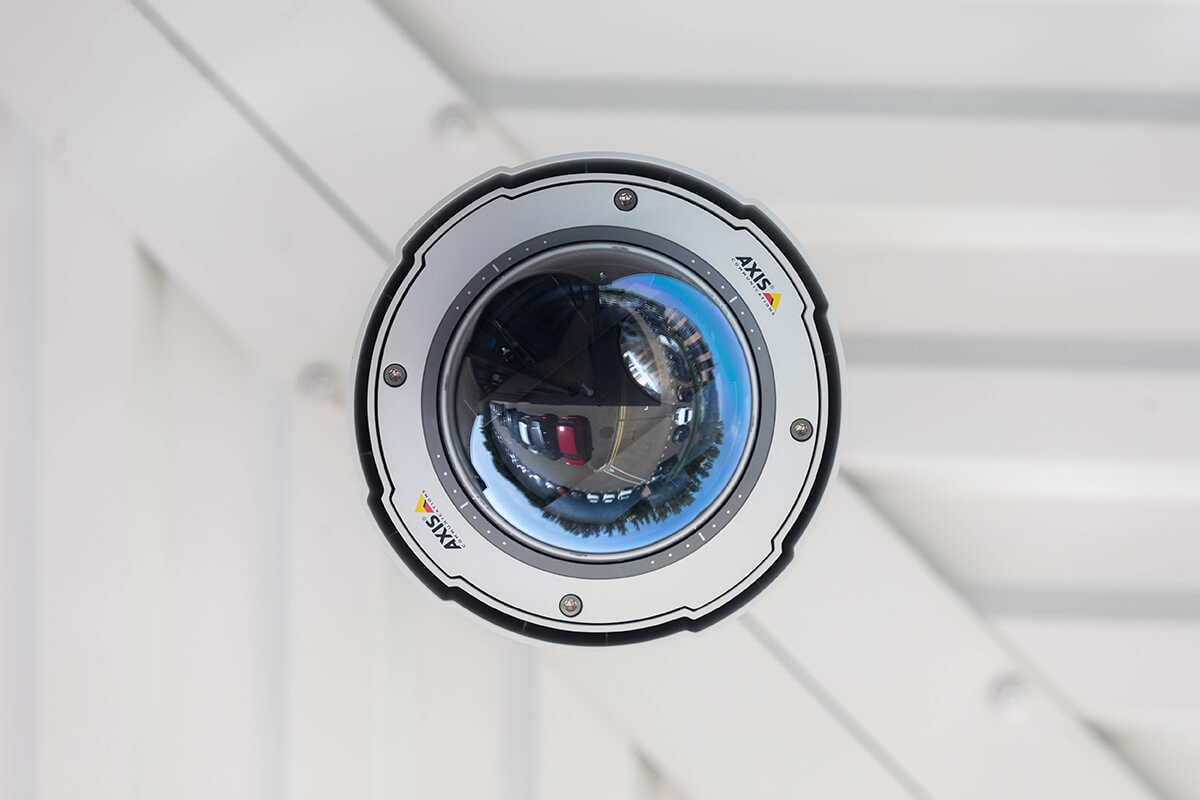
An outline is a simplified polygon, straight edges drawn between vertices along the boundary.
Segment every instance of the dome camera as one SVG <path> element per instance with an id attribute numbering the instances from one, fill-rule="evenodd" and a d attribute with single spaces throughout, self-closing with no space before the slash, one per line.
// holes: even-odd
<path id="1" fill-rule="evenodd" d="M 840 413 L 839 347 L 823 293 L 794 241 L 765 210 L 695 172 L 642 156 L 568 155 L 486 174 L 451 195 L 419 222 L 398 247 L 398 263 L 385 277 L 366 316 L 355 363 L 353 405 L 355 433 L 373 515 L 399 558 L 434 592 L 511 631 L 547 640 L 586 644 L 623 643 L 706 626 L 744 605 L 785 567 L 834 470 Z"/>

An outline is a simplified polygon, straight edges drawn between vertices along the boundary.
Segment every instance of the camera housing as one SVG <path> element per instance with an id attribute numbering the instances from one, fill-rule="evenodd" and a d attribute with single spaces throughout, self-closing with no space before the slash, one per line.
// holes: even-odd
<path id="1" fill-rule="evenodd" d="M 487 173 L 445 199 L 414 227 L 397 248 L 398 263 L 382 280 L 361 331 L 354 371 L 353 415 L 369 507 L 396 554 L 430 590 L 509 630 L 548 641 L 614 645 L 704 627 L 742 607 L 786 566 L 835 469 L 840 417 L 840 350 L 824 294 L 794 241 L 764 209 L 699 174 L 652 158 L 580 153 Z"/>

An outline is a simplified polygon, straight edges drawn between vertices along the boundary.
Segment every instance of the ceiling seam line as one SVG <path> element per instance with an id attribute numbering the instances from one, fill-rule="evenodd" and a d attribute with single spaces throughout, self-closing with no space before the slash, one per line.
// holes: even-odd
<path id="1" fill-rule="evenodd" d="M 795 657 L 750 614 L 745 614 L 740 620 L 750 633 L 767 651 L 817 702 L 870 756 L 874 758 L 893 779 L 915 800 L 933 800 L 932 796 L 843 705 L 838 702 L 808 670 L 803 667 Z"/>
<path id="2" fill-rule="evenodd" d="M 626 82 L 614 81 L 503 78 L 493 79 L 463 75 L 460 81 L 491 107 L 523 110 L 654 111 L 673 113 L 710 113 L 715 112 L 776 115 L 956 119 L 971 121 L 995 120 L 1192 126 L 1200 121 L 1200 94 L 1191 92 L 1076 90 L 1051 88 L 991 89 L 982 87 L 962 88 L 915 85 L 910 86 L 814 84 L 725 84 L 717 86 L 687 81 Z"/>
<path id="3" fill-rule="evenodd" d="M 286 143 L 218 73 L 166 20 L 144 0 L 127 0 L 143 18 L 200 76 L 263 140 L 275 153 L 285 161 L 314 192 L 387 264 L 391 264 L 395 254 L 308 163 Z"/>

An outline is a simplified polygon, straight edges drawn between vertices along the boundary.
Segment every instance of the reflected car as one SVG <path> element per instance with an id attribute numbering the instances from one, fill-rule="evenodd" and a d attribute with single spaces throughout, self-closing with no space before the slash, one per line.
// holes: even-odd
<path id="1" fill-rule="evenodd" d="M 693 409 L 689 406 L 676 409 L 674 416 L 674 420 L 677 425 L 686 425 L 690 423 L 693 417 Z"/>
<path id="2" fill-rule="evenodd" d="M 628 487 L 621 490 L 617 494 L 616 499 L 620 501 L 629 498 L 637 487 Z"/>
<path id="3" fill-rule="evenodd" d="M 651 478 L 649 483 L 654 484 L 666 478 L 675 472 L 679 462 L 678 456 L 674 455 L 665 461 L 659 464 Z"/>
<path id="4" fill-rule="evenodd" d="M 555 431 L 557 423 L 557 417 L 553 415 L 542 415 L 544 416 L 528 419 L 529 436 L 531 444 L 551 459 L 558 459 L 561 455 L 557 444 Z"/>
<path id="5" fill-rule="evenodd" d="M 691 402 L 693 395 L 693 390 L 691 386 L 686 384 L 682 384 L 677 387 L 676 392 L 676 399 L 680 402 Z"/>
<path id="6" fill-rule="evenodd" d="M 586 496 L 587 501 L 590 503 L 598 503 L 600 499 L 600 495 L 596 493 L 588 493 Z"/>
<path id="7" fill-rule="evenodd" d="M 555 430 L 558 449 L 562 456 L 569 465 L 582 466 L 590 459 L 592 451 L 589 424 L 587 418 L 576 416 L 566 416 L 558 418 Z"/>
<path id="8" fill-rule="evenodd" d="M 686 425 L 681 425 L 675 429 L 671 437 L 671 441 L 675 443 L 682 443 L 686 441 L 690 432 L 690 428 Z"/>

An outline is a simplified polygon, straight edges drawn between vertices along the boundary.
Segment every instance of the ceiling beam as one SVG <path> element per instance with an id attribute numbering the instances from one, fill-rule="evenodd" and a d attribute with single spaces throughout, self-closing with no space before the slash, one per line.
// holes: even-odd
<path id="1" fill-rule="evenodd" d="M 1197 211 L 1200 161 L 1193 156 L 1197 124 L 1035 119 L 1003 120 L 894 114 L 875 116 L 791 113 L 786 108 L 774 113 L 727 110 L 525 108 L 497 106 L 492 109 L 498 120 L 534 152 L 547 153 L 596 149 L 635 151 L 679 161 L 728 182 L 734 178 L 776 209 L 792 203 L 810 206 L 869 205 L 996 209 L 1003 213 L 1010 208 L 1133 213 Z M 938 235 L 955 235 L 948 225 Z"/>
<path id="2" fill-rule="evenodd" d="M 915 4 L 886 1 L 791 5 L 784 11 L 772 0 L 746 0 L 734 8 L 717 0 L 665 0 L 648 7 L 633 0 L 614 0 L 599 6 L 564 6 L 552 0 L 525 0 L 516 6 L 453 0 L 430 3 L 383 0 L 383 4 L 411 31 L 430 44 L 440 61 L 469 87 L 481 80 L 560 82 L 596 81 L 599 75 L 609 84 L 704 83 L 713 91 L 745 85 L 799 84 L 976 89 L 1007 87 L 1143 92 L 1200 90 L 1200 57 L 1194 44 L 1200 25 L 1200 10 L 1193 0 L 1149 5 L 1135 2 L 1012 2 Z M 536 39 L 536 46 L 513 46 Z"/>

